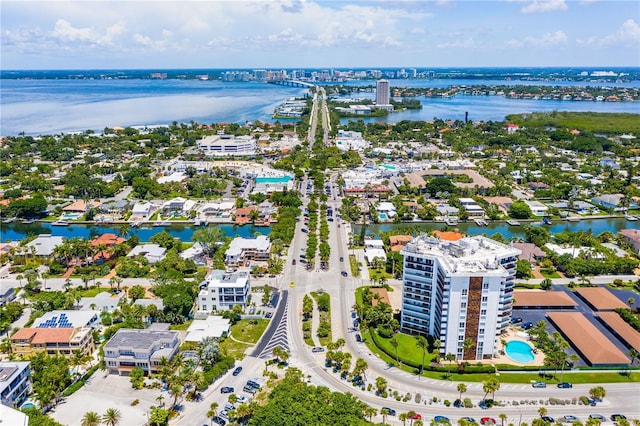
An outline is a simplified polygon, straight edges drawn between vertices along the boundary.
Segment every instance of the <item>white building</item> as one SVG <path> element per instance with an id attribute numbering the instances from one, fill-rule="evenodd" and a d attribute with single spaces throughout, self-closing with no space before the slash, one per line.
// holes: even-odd
<path id="1" fill-rule="evenodd" d="M 212 337 L 219 340 L 222 336 L 230 334 L 230 320 L 221 316 L 213 315 L 207 315 L 205 319 L 194 319 L 187 330 L 187 335 L 184 342 L 200 343 L 199 342 L 208 337 Z"/>
<path id="2" fill-rule="evenodd" d="M 362 151 L 370 147 L 370 143 L 363 138 L 361 132 L 351 131 L 339 130 L 337 135 L 335 139 L 335 143 L 336 147 L 342 151 L 347 151 L 351 150 L 358 151 Z"/>
<path id="3" fill-rule="evenodd" d="M 197 146 L 205 155 L 222 157 L 227 156 L 256 156 L 256 141 L 249 135 L 240 136 L 220 134 L 221 135 L 214 135 L 206 136 L 202 139 L 197 141 Z"/>
<path id="4" fill-rule="evenodd" d="M 198 296 L 198 314 L 207 313 L 213 311 L 218 311 L 229 310 L 236 305 L 240 305 L 243 310 L 248 306 L 250 294 L 250 274 L 246 271 L 226 272 L 222 270 L 213 270 L 205 282 L 201 283 L 201 290 Z"/>
<path id="5" fill-rule="evenodd" d="M 10 407 L 19 407 L 25 400 L 31 392 L 32 388 L 31 379 L 30 363 L 24 361 L 20 362 L 0 362 L 0 405 Z M 10 425 L 15 423 L 6 423 Z M 5 418 L 0 415 L 0 418 Z"/>
<path id="6" fill-rule="evenodd" d="M 511 316 L 516 260 L 521 251 L 481 236 L 463 238 L 457 241 L 444 241 L 425 235 L 421 235 L 406 245 L 402 251 L 404 261 L 401 327 L 406 332 L 432 336 L 441 341 L 440 354 L 452 353 L 459 359 L 476 359 L 491 358 L 495 352 L 500 335 L 509 325 Z M 465 350 L 464 344 L 466 339 L 473 345 Z"/>
<path id="7" fill-rule="evenodd" d="M 59 245 L 63 244 L 64 238 L 61 236 L 54 236 L 50 234 L 42 234 L 27 244 L 26 246 L 30 251 L 33 247 L 33 254 L 38 257 L 51 257 L 53 253 L 55 248 Z"/>
<path id="8" fill-rule="evenodd" d="M 471 198 L 458 198 L 461 205 L 466 211 L 470 217 L 483 217 L 485 212 L 483 208 L 477 204 L 475 200 Z"/>
<path id="9" fill-rule="evenodd" d="M 268 237 L 263 235 L 252 238 L 235 237 L 230 244 L 229 247 L 225 253 L 225 263 L 229 266 L 233 266 L 242 265 L 244 262 L 253 260 L 260 261 L 265 261 L 269 260 L 271 247 L 271 243 Z"/>
<path id="10" fill-rule="evenodd" d="M 127 255 L 127 257 L 132 258 L 139 256 L 144 256 L 150 264 L 153 264 L 160 261 L 164 258 L 167 249 L 156 244 L 147 243 L 149 244 L 142 244 L 138 245 L 131 250 Z"/>
<path id="11" fill-rule="evenodd" d="M 389 81 L 385 79 L 377 80 L 376 87 L 376 107 L 383 107 L 390 106 L 390 86 Z"/>
<path id="12" fill-rule="evenodd" d="M 34 328 L 75 328 L 88 327 L 97 328 L 100 323 L 99 311 L 95 310 L 82 310 L 78 311 L 72 310 L 55 310 L 46 313 L 42 316 L 36 319 L 31 327 Z"/>
<path id="13" fill-rule="evenodd" d="M 535 200 L 524 200 L 525 204 L 527 204 L 529 207 L 533 215 L 538 216 L 544 216 L 548 214 L 548 207 L 540 202 Z"/>

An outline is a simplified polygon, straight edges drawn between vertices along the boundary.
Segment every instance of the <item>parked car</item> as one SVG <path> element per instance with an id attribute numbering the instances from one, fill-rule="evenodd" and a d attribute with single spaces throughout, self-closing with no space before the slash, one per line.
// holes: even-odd
<path id="1" fill-rule="evenodd" d="M 357 315 L 356 311 L 352 311 L 351 314 L 351 316 L 354 320 L 357 316 Z"/>
<path id="2" fill-rule="evenodd" d="M 572 384 L 567 382 L 564 382 L 560 383 L 556 386 L 559 388 L 565 389 L 572 388 Z"/>
<path id="3" fill-rule="evenodd" d="M 518 324 L 523 322 L 523 319 L 519 317 L 514 317 L 511 319 L 511 323 L 514 324 Z"/>
<path id="4" fill-rule="evenodd" d="M 396 415 L 396 411 L 393 409 L 389 407 L 382 407 L 382 409 L 386 409 L 389 416 L 394 416 Z"/>
<path id="5" fill-rule="evenodd" d="M 218 416 L 214 416 L 212 419 L 213 422 L 221 426 L 225 426 L 226 424 L 226 422 L 222 417 Z"/>
<path id="6" fill-rule="evenodd" d="M 483 425 L 494 425 L 497 423 L 495 418 L 487 417 L 482 417 L 480 421 L 480 424 Z"/>
<path id="7" fill-rule="evenodd" d="M 239 395 L 241 396 L 237 396 L 237 402 L 241 404 L 244 403 L 248 403 L 250 399 L 243 395 Z"/>
<path id="8" fill-rule="evenodd" d="M 532 328 L 534 324 L 531 322 L 527 322 L 523 324 L 522 327 L 524 330 L 528 330 Z"/>
<path id="9" fill-rule="evenodd" d="M 358 332 L 355 336 L 357 342 L 362 342 L 362 338 L 360 334 Z"/>
<path id="10" fill-rule="evenodd" d="M 534 388 L 546 388 L 546 383 L 544 382 L 537 381 L 532 384 L 533 389 Z"/>
<path id="11" fill-rule="evenodd" d="M 234 376 L 238 376 L 242 370 L 243 368 L 240 366 L 235 368 L 232 374 Z"/>
<path id="12" fill-rule="evenodd" d="M 229 415 L 228 417 L 228 410 L 222 410 L 219 414 L 220 417 L 228 419 Z"/>
<path id="13" fill-rule="evenodd" d="M 313 347 L 312 350 L 312 352 L 316 353 L 320 352 L 324 352 L 325 348 L 321 347 Z"/>
<path id="14" fill-rule="evenodd" d="M 348 275 L 349 274 L 345 271 L 342 271 L 341 274 L 343 277 L 347 277 Z"/>
<path id="15" fill-rule="evenodd" d="M 249 386 L 244 386 L 243 389 L 243 391 L 248 393 L 252 395 L 254 395 L 257 391 L 257 389 L 253 387 Z"/>
<path id="16" fill-rule="evenodd" d="M 565 415 L 561 420 L 561 421 L 566 422 L 574 422 L 579 421 L 578 417 L 577 417 L 573 415 Z"/>
<path id="17" fill-rule="evenodd" d="M 420 413 L 417 413 L 410 418 L 413 420 L 422 420 L 422 417 Z"/>
<path id="18" fill-rule="evenodd" d="M 248 386 L 252 387 L 256 389 L 258 389 L 262 386 L 255 380 L 249 380 L 246 382 L 246 386 Z"/>
<path id="19" fill-rule="evenodd" d="M 461 420 L 468 423 L 474 423 L 476 422 L 474 418 L 472 417 L 463 417 L 459 420 Z"/>
<path id="20" fill-rule="evenodd" d="M 599 420 L 602 422 L 606 421 L 606 417 L 600 414 L 591 414 L 590 413 L 589 418 Z"/>
<path id="21" fill-rule="evenodd" d="M 544 421 L 552 424 L 555 423 L 555 419 L 553 417 L 547 416 L 541 416 L 541 419 Z"/>
<path id="22" fill-rule="evenodd" d="M 448 417 L 440 415 L 438 415 L 434 417 L 434 421 L 437 423 L 450 423 L 450 421 Z"/>
<path id="23" fill-rule="evenodd" d="M 234 388 L 232 387 L 222 387 L 220 390 L 221 393 L 223 394 L 232 393 L 234 392 Z"/>
<path id="24" fill-rule="evenodd" d="M 301 231 L 305 233 L 308 233 L 308 230 L 306 228 L 302 228 Z"/>
<path id="25" fill-rule="evenodd" d="M 625 415 L 621 414 L 612 414 L 610 417 L 611 421 L 618 422 L 616 421 L 622 420 L 626 420 L 627 418 Z"/>

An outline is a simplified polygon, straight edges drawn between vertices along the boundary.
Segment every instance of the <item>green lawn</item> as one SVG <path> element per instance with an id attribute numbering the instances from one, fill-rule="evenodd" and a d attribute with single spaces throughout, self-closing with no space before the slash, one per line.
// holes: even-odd
<path id="1" fill-rule="evenodd" d="M 546 278 L 552 279 L 557 278 L 561 278 L 560 274 L 555 271 L 553 272 L 548 272 L 547 270 L 543 269 L 541 269 L 540 272 L 543 277 Z"/>
<path id="2" fill-rule="evenodd" d="M 171 330 L 187 330 L 193 321 L 194 320 L 188 320 L 181 324 L 173 324 L 168 328 Z"/>
<path id="3" fill-rule="evenodd" d="M 326 346 L 330 342 L 332 342 L 331 316 L 330 307 L 328 312 L 318 310 L 319 314 L 319 320 L 321 325 L 324 322 L 328 324 L 328 328 L 329 332 L 327 337 L 319 337 L 318 335 L 318 340 L 321 346 Z M 319 298 L 319 294 L 315 292 L 310 292 L 311 295 L 315 300 L 317 304 Z"/>
<path id="4" fill-rule="evenodd" d="M 265 319 L 261 319 L 259 320 L 241 320 L 231 327 L 231 335 L 237 340 L 253 344 L 257 343 L 260 338 L 269 324 L 269 320 Z M 221 349 L 229 355 L 239 360 L 243 358 L 245 350 L 251 346 L 249 345 L 235 341 L 228 337 L 220 344 Z M 251 322 L 257 322 L 254 324 Z"/>
<path id="5" fill-rule="evenodd" d="M 352 276 L 356 278 L 360 276 L 360 271 L 358 262 L 355 256 L 356 255 L 349 255 L 349 259 L 351 272 Z"/>
<path id="6" fill-rule="evenodd" d="M 397 333 L 396 338 L 398 342 L 398 350 L 397 348 L 398 356 L 400 361 L 406 360 L 417 364 L 421 364 L 423 354 L 422 349 L 416 346 L 417 339 L 413 336 L 401 333 Z M 393 355 L 395 361 L 395 348 L 391 345 L 390 340 L 380 337 L 381 349 L 388 353 Z M 427 351 L 425 358 L 425 366 L 430 364 L 433 355 Z"/>

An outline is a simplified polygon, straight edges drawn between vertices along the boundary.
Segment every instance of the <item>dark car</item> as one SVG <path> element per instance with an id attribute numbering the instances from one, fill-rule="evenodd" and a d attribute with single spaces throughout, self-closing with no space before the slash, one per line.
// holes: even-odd
<path id="1" fill-rule="evenodd" d="M 556 386 L 559 388 L 565 389 L 572 388 L 572 384 L 567 382 L 564 382 L 560 383 Z"/>
<path id="2" fill-rule="evenodd" d="M 606 420 L 605 416 L 598 414 L 591 414 L 590 413 L 589 418 L 599 420 L 602 422 L 606 421 Z"/>
<path id="3" fill-rule="evenodd" d="M 518 324 L 523 322 L 523 319 L 519 317 L 514 317 L 511 319 L 511 323 L 514 324 Z"/>
<path id="4" fill-rule="evenodd" d="M 322 347 L 313 347 L 312 350 L 313 353 L 324 352 L 325 349 Z"/>
<path id="5" fill-rule="evenodd" d="M 296 265 L 296 259 L 293 259 L 292 261 L 292 265 Z"/>
<path id="6" fill-rule="evenodd" d="M 389 407 L 382 407 L 382 409 L 386 409 L 389 416 L 394 416 L 396 415 L 396 411 L 393 409 Z"/>
<path id="7" fill-rule="evenodd" d="M 357 313 L 354 311 L 351 312 L 351 317 L 355 319 L 357 317 Z"/>
<path id="8" fill-rule="evenodd" d="M 343 277 L 347 277 L 348 275 L 349 274 L 345 271 L 342 271 L 341 274 Z"/>
<path id="9" fill-rule="evenodd" d="M 616 422 L 620 420 L 626 420 L 627 418 L 625 415 L 621 414 L 612 414 L 610 417 L 611 420 L 615 422 Z"/>
<path id="10" fill-rule="evenodd" d="M 450 423 L 450 421 L 448 417 L 440 415 L 438 415 L 434 417 L 434 421 L 437 423 Z"/>
<path id="11" fill-rule="evenodd" d="M 243 369 L 240 365 L 239 367 L 235 368 L 232 374 L 234 376 L 238 376 L 242 370 Z"/>
<path id="12" fill-rule="evenodd" d="M 541 382 L 537 381 L 532 384 L 532 387 L 537 388 L 546 388 L 546 384 L 545 382 Z"/>
<path id="13" fill-rule="evenodd" d="M 356 341 L 358 342 L 362 342 L 362 338 L 360 334 L 359 333 L 355 335 Z"/>
<path id="14" fill-rule="evenodd" d="M 302 228 L 301 231 L 305 233 L 309 232 L 308 231 L 306 228 Z"/>
<path id="15" fill-rule="evenodd" d="M 552 424 L 556 422 L 555 421 L 553 417 L 547 416 L 543 416 L 540 418 L 544 421 Z"/>
<path id="16" fill-rule="evenodd" d="M 234 392 L 234 388 L 232 387 L 222 387 L 220 390 L 221 393 L 223 394 L 232 393 Z"/>
<path id="17" fill-rule="evenodd" d="M 226 425 L 226 421 L 221 417 L 220 416 L 216 416 L 212 418 L 212 421 L 217 424 L 221 426 L 225 426 Z"/>
<path id="18" fill-rule="evenodd" d="M 527 330 L 533 327 L 534 324 L 531 322 L 527 322 L 523 324 L 522 327 L 525 330 Z"/>
<path id="19" fill-rule="evenodd" d="M 339 259 L 340 262 L 343 262 L 344 261 L 344 257 L 341 256 Z"/>

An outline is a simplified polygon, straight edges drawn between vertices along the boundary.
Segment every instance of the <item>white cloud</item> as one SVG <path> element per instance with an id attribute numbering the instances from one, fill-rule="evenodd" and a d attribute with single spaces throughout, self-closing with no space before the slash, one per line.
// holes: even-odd
<path id="1" fill-rule="evenodd" d="M 521 12 L 526 14 L 530 13 L 534 13 L 547 12 L 559 10 L 567 10 L 568 7 L 564 0 L 533 0 L 531 3 L 521 9 Z"/>
<path id="2" fill-rule="evenodd" d="M 457 40 L 450 42 L 446 42 L 438 44 L 437 48 L 441 49 L 460 48 L 466 48 L 464 49 L 472 48 L 476 48 L 477 44 L 473 38 L 470 37 L 464 40 Z"/>
<path id="3" fill-rule="evenodd" d="M 630 44 L 635 46 L 637 52 L 640 39 L 640 25 L 632 19 L 627 19 L 615 33 L 600 37 L 594 36 L 584 39 L 578 39 L 577 42 L 579 45 L 594 46 L 599 47 L 617 44 L 624 45 Z"/>
<path id="4" fill-rule="evenodd" d="M 71 23 L 63 19 L 58 19 L 55 24 L 54 30 L 52 31 L 51 36 L 64 41 L 74 41 L 93 42 L 98 40 L 99 36 L 93 28 L 74 28 Z"/>
<path id="5" fill-rule="evenodd" d="M 541 37 L 537 37 L 529 36 L 525 37 L 521 40 L 511 40 L 506 43 L 507 47 L 516 48 L 526 47 L 539 48 L 545 48 L 566 45 L 568 41 L 567 35 L 563 31 L 559 30 L 552 33 L 546 33 Z"/>

